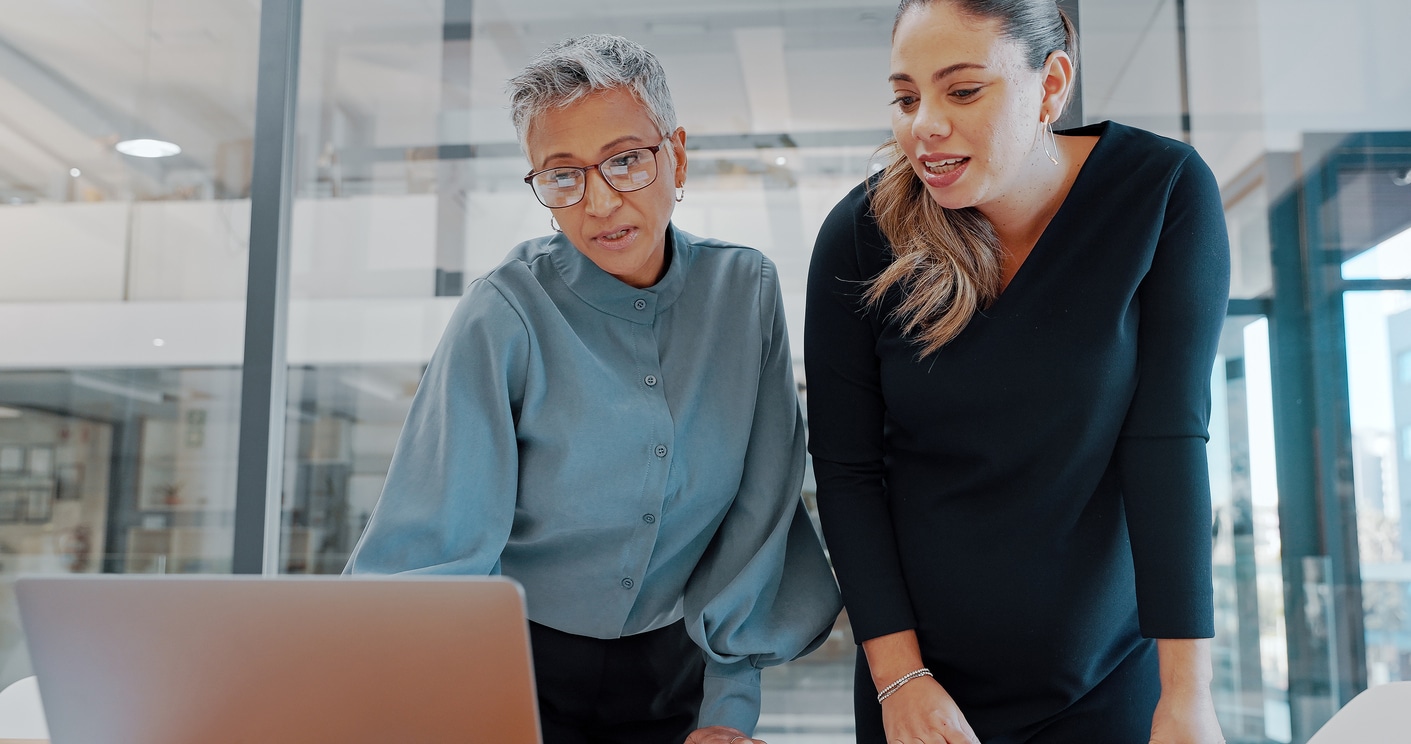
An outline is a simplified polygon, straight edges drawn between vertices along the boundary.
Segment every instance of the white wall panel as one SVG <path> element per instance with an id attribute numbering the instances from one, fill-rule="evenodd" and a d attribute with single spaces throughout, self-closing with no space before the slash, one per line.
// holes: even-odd
<path id="1" fill-rule="evenodd" d="M 250 222 L 250 200 L 223 200 L 219 201 L 141 202 L 133 204 L 132 251 L 132 271 L 129 283 L 131 299 L 141 301 L 190 301 L 244 300 L 248 270 L 248 245 Z"/>
<path id="2" fill-rule="evenodd" d="M 122 300 L 126 256 L 125 246 L 128 227 L 128 206 L 122 203 L 62 203 L 0 207 L 0 302 L 84 300 Z"/>
<path id="3" fill-rule="evenodd" d="M 423 297 L 433 295 L 435 276 L 436 196 L 432 194 L 362 196 L 336 199 L 297 199 L 294 204 L 291 238 L 291 298 L 379 297 Z"/>

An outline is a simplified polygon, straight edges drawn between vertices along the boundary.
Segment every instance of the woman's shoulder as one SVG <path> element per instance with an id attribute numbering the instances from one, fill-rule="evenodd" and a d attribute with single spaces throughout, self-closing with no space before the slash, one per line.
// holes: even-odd
<path id="1" fill-rule="evenodd" d="M 759 249 L 749 246 L 715 238 L 697 236 L 673 226 L 676 251 L 680 257 L 690 262 L 692 272 L 701 271 L 712 273 L 726 272 L 736 279 L 748 276 L 769 279 L 775 274 L 774 263 Z"/>
<path id="2" fill-rule="evenodd" d="M 1100 156 L 1098 162 L 1105 169 L 1123 171 L 1128 171 L 1134 168 L 1147 169 L 1178 170 L 1189 158 L 1199 160 L 1199 155 L 1190 144 L 1161 134 L 1109 120 L 1100 123 L 1063 131 L 1062 134 L 1075 136 L 1098 135 L 1099 139 L 1094 153 Z"/>
<path id="3" fill-rule="evenodd" d="M 828 276 L 838 275 L 846 267 L 852 267 L 847 273 L 858 273 L 864 276 L 871 276 L 882 270 L 891 259 L 890 248 L 878 224 L 872 205 L 872 193 L 880 176 L 878 172 L 851 188 L 835 205 L 821 225 L 816 238 L 812 262 L 814 266 L 827 266 Z"/>
<path id="4" fill-rule="evenodd" d="M 1063 132 L 1070 135 L 1099 134 L 1100 138 L 1079 176 L 1083 183 L 1082 189 L 1075 186 L 1074 194 L 1081 198 L 1095 199 L 1114 208 L 1133 210 L 1137 204 L 1148 203 L 1153 209 L 1163 208 L 1178 183 L 1189 182 L 1204 190 L 1210 188 L 1213 183 L 1209 168 L 1194 147 L 1187 143 L 1160 134 L 1110 121 Z M 1115 194 L 1122 195 L 1121 199 L 1109 198 Z"/>

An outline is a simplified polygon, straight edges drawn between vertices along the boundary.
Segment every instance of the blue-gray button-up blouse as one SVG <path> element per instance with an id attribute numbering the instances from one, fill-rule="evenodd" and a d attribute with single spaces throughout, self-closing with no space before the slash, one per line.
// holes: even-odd
<path id="1" fill-rule="evenodd" d="M 779 285 L 773 263 L 753 249 L 695 237 L 672 227 L 668 233 L 669 269 L 654 287 L 635 289 L 598 268 L 559 233 L 518 245 L 500 266 L 472 284 L 458 305 L 421 382 L 392 461 L 383 494 L 348 564 L 349 573 L 420 573 L 507 574 L 525 586 L 529 618 L 558 630 L 598 638 L 615 638 L 660 628 L 681 619 L 706 658 L 705 695 L 698 724 L 753 730 L 759 713 L 759 668 L 789 660 L 821 644 L 841 606 L 836 584 L 800 499 L 805 445 Z"/>

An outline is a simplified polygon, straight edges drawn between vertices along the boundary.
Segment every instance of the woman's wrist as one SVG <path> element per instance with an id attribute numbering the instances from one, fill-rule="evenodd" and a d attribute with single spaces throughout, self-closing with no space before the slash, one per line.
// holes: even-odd
<path id="1" fill-rule="evenodd" d="M 879 693 L 902 677 L 925 667 L 921 657 L 918 641 L 914 630 L 906 630 L 863 641 L 862 646 L 866 656 L 874 687 Z"/>
<path id="2" fill-rule="evenodd" d="M 1209 639 L 1157 639 L 1160 679 L 1163 694 L 1187 691 L 1200 691 L 1208 694 L 1213 675 Z"/>

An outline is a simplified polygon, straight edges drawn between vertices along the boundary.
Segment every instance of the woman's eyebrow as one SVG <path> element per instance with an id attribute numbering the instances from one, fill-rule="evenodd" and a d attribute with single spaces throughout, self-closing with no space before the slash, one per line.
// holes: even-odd
<path id="1" fill-rule="evenodd" d="M 939 81 L 952 74 L 961 70 L 968 69 L 977 69 L 982 70 L 987 69 L 985 65 L 968 62 L 962 62 L 947 66 L 934 73 L 931 77 L 932 82 Z M 914 79 L 908 74 L 904 73 L 894 73 L 888 77 L 888 81 L 901 81 L 915 83 Z"/>
<path id="2" fill-rule="evenodd" d="M 644 140 L 639 136 L 630 134 L 618 138 L 604 145 L 600 149 L 600 153 L 608 152 L 622 144 L 629 142 L 641 142 Z M 563 152 L 559 152 L 549 155 L 543 159 L 542 163 L 546 164 L 557 159 L 575 159 L 571 153 Z"/>

